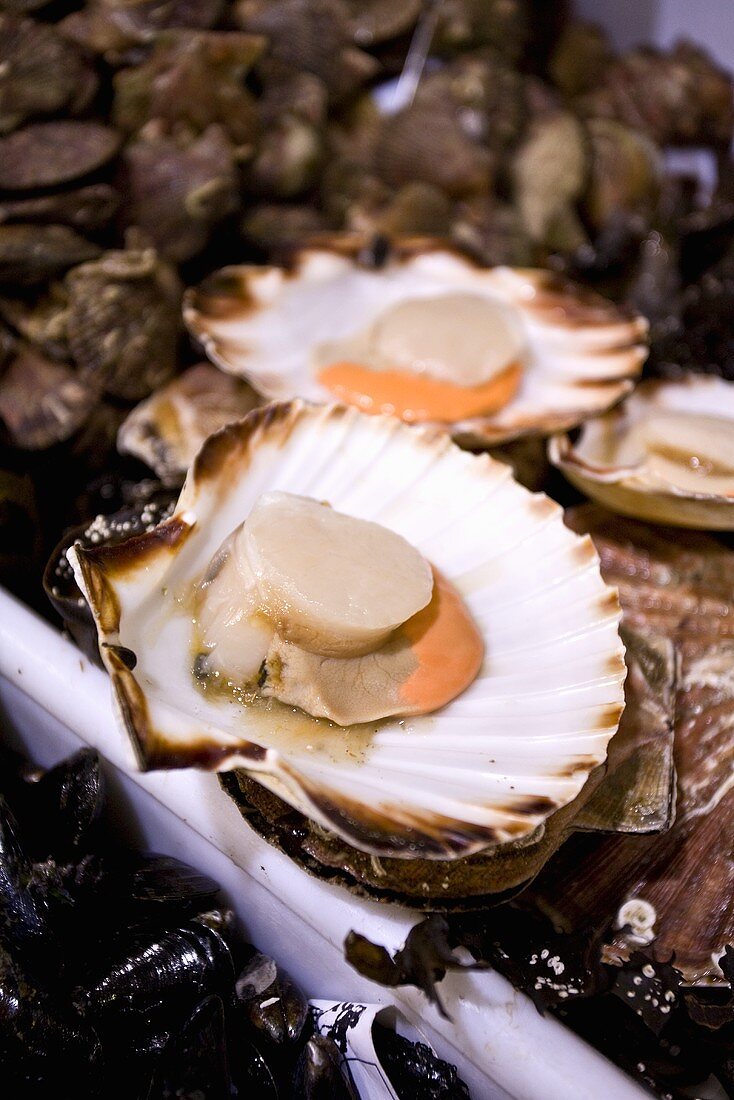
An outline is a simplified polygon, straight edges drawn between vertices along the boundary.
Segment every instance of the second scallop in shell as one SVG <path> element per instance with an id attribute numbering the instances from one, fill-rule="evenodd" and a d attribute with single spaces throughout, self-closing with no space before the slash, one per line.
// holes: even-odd
<path id="1" fill-rule="evenodd" d="M 336 238 L 298 252 L 288 266 L 238 266 L 218 272 L 188 294 L 184 314 L 190 329 L 221 369 L 245 377 L 266 399 L 287 400 L 298 397 L 319 402 L 337 399 L 368 412 L 395 415 L 410 423 L 439 422 L 460 442 L 478 450 L 525 435 L 544 435 L 573 426 L 610 408 L 630 391 L 646 357 L 646 320 L 544 270 L 483 268 L 462 255 L 428 242 L 399 242 L 380 257 L 359 250 L 354 240 Z"/>

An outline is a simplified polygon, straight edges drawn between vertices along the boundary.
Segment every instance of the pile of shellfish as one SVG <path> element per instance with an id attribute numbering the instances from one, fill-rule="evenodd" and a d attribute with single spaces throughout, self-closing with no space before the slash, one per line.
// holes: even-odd
<path id="1" fill-rule="evenodd" d="M 707 1010 L 726 996 L 734 931 L 731 634 L 734 564 L 734 202 L 732 78 L 693 43 L 617 54 L 601 30 L 537 0 L 386 4 L 378 0 L 271 0 L 58 4 L 0 2 L 0 580 L 30 604 L 49 611 L 38 579 L 74 641 L 108 668 L 123 725 L 143 767 L 213 767 L 248 823 L 305 869 L 364 896 L 432 912 L 485 913 L 498 904 L 546 915 L 569 936 L 593 927 L 601 965 L 625 974 L 643 949 L 671 966 L 695 999 L 692 1024 L 729 1033 Z"/>

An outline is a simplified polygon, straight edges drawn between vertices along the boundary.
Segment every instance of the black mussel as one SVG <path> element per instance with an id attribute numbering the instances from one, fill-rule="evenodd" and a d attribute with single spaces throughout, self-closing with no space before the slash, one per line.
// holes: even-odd
<path id="1" fill-rule="evenodd" d="M 33 482 L 30 476 L 0 469 L 0 584 L 7 584 L 17 591 L 24 592 L 31 583 L 35 592 L 35 573 L 41 550 L 41 535 Z"/>
<path id="2" fill-rule="evenodd" d="M 311 1037 L 303 1048 L 297 1063 L 293 1081 L 294 1096 L 301 1100 L 359 1100 L 350 1075 L 347 1062 L 332 1038 L 317 1035 Z"/>
<path id="3" fill-rule="evenodd" d="M 99 255 L 99 248 L 66 225 L 43 225 L 16 223 L 0 226 L 0 285 L 13 291 L 19 287 L 36 286 L 63 273 L 73 266 L 93 259 Z"/>
<path id="4" fill-rule="evenodd" d="M 459 1078 L 455 1067 L 439 1058 L 426 1044 L 412 1041 L 390 1028 L 375 1023 L 373 1027 L 373 1039 L 376 1053 L 396 1092 L 401 1097 L 409 1097 L 413 1100 L 469 1100 L 469 1092 L 463 1081 Z"/>
<path id="5" fill-rule="evenodd" d="M 8 950 L 34 965 L 39 964 L 53 953 L 53 937 L 48 925 L 46 904 L 33 888 L 30 863 L 21 845 L 17 821 L 5 799 L 0 796 L 0 944 L 4 944 Z"/>
<path id="6" fill-rule="evenodd" d="M 125 503 L 122 508 L 110 515 L 100 515 L 68 531 L 51 554 L 43 574 L 43 585 L 48 598 L 79 646 L 93 660 L 99 664 L 97 637 L 90 609 L 79 588 L 65 553 L 77 540 L 86 546 L 120 542 L 134 535 L 150 530 L 171 513 L 176 497 L 175 491 L 158 489 L 157 483 L 150 481 L 138 499 L 125 494 L 130 503 Z"/>
<path id="7" fill-rule="evenodd" d="M 73 113 L 84 108 L 96 91 L 97 81 L 93 70 L 82 58 L 77 47 L 60 36 L 55 27 L 7 13 L 0 15 L 0 133 L 8 132 L 32 117 L 53 114 L 64 109 Z"/>
<path id="8" fill-rule="evenodd" d="M 112 129 L 95 122 L 60 120 L 29 125 L 0 140 L 0 187 L 9 190 L 20 190 L 56 186 L 78 179 L 95 171 L 110 160 L 117 153 L 121 137 Z"/>
<path id="9" fill-rule="evenodd" d="M 2 1069 L 3 1095 L 14 1100 L 44 1100 L 70 1094 L 69 1087 L 73 1081 L 73 1095 L 80 1100 L 97 1094 L 95 1085 L 101 1066 L 101 1053 L 98 1038 L 71 1007 L 51 998 L 32 984 L 11 956 L 0 949 L 0 1065 Z"/>
<path id="10" fill-rule="evenodd" d="M 83 749 L 46 772 L 37 782 L 27 784 L 21 810 L 21 818 L 25 846 L 34 859 L 41 860 L 52 857 L 59 861 L 70 859 L 92 850 L 104 805 L 105 791 L 99 756 L 95 750 Z"/>
<path id="11" fill-rule="evenodd" d="M 6 199 L 0 202 L 0 222 L 37 222 L 67 225 L 84 232 L 97 230 L 108 224 L 114 216 L 120 204 L 120 194 L 109 184 L 99 183 L 61 192 L 27 198 Z"/>
<path id="12" fill-rule="evenodd" d="M 221 998 L 209 995 L 200 1003 L 180 1029 L 171 1036 L 162 1055 L 148 1092 L 148 1100 L 227 1100 L 238 1095 L 234 1088 L 228 1064 L 224 1008 Z"/>
<path id="13" fill-rule="evenodd" d="M 140 400 L 169 379 L 175 373 L 178 340 L 181 327 L 180 310 L 181 288 L 175 270 L 160 260 L 153 248 L 131 249 L 106 252 L 98 261 L 81 264 L 66 275 L 64 285 L 68 298 L 68 342 L 71 353 L 81 373 L 114 397 L 129 401 Z"/>
<path id="14" fill-rule="evenodd" d="M 165 929 L 154 927 L 117 935 L 110 960 L 90 976 L 90 982 L 77 990 L 76 1003 L 109 1046 L 121 1050 L 131 1049 L 142 1055 L 161 1052 L 172 1032 L 180 1028 L 197 1003 L 210 994 L 219 994 L 227 1005 L 231 999 L 234 977 L 233 965 L 228 946 L 217 932 L 194 919 L 178 927 Z"/>
<path id="15" fill-rule="evenodd" d="M 99 937 L 99 925 L 114 919 L 114 927 L 152 925 L 160 929 L 167 921 L 173 923 L 195 916 L 217 932 L 226 931 L 226 911 L 215 909 L 219 893 L 219 885 L 207 876 L 170 856 L 132 852 L 111 851 L 101 854 L 95 854 L 73 866 L 66 885 L 82 907 L 83 919 L 90 927 L 90 934 Z"/>
<path id="16" fill-rule="evenodd" d="M 296 1042 L 302 1033 L 308 1017 L 308 1004 L 303 994 L 288 975 L 268 956 L 258 953 L 248 963 L 237 979 L 236 992 L 247 1019 L 254 1029 L 275 1045 L 282 1045 Z"/>

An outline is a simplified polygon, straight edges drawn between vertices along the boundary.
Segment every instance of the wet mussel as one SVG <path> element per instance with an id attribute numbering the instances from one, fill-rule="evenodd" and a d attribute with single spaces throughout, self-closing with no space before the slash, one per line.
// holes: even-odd
<path id="1" fill-rule="evenodd" d="M 222 1100 L 253 1096 L 260 1100 L 356 1100 L 343 1052 L 330 1037 L 318 1034 L 304 994 L 273 959 L 254 950 L 237 931 L 214 880 L 170 856 L 137 852 L 121 846 L 105 808 L 105 786 L 99 755 L 85 748 L 44 773 L 4 748 L 0 752 L 0 1055 L 7 1094 L 15 1100 L 41 1100 L 66 1094 L 71 1079 L 77 1100 L 119 1095 L 127 1100 L 165 1100 L 176 1097 Z M 424 1092 L 426 1097 L 463 1097 L 467 1093 L 448 1090 Z M 396 1085 L 399 1097 L 424 1095 Z M 411 1056 L 405 1055 L 405 1081 L 411 1080 Z"/>

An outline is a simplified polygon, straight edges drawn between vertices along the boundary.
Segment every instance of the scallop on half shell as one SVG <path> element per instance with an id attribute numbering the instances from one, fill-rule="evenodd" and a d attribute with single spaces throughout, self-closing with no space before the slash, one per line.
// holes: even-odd
<path id="1" fill-rule="evenodd" d="M 344 406 L 315 406 L 296 401 L 259 409 L 209 438 L 192 466 L 173 515 L 151 531 L 115 547 L 73 547 L 68 556 L 96 620 L 101 654 L 112 678 L 119 714 L 145 769 L 196 766 L 220 770 L 242 768 L 292 806 L 364 851 L 407 858 L 449 859 L 537 835 L 549 814 L 573 801 L 603 760 L 622 713 L 625 669 L 617 591 L 603 584 L 593 543 L 565 528 L 560 506 L 514 482 L 509 468 L 486 455 L 466 454 L 435 428 L 412 428 L 391 417 L 367 416 Z M 408 540 L 459 592 L 482 637 L 485 658 L 476 678 L 458 697 L 432 714 L 382 720 L 346 728 L 280 704 L 264 708 L 198 684 L 189 593 L 206 573 L 223 542 L 247 519 L 257 500 L 275 490 L 310 497 L 356 519 L 373 521 Z"/>
<path id="2" fill-rule="evenodd" d="M 459 443 L 478 449 L 528 434 L 549 434 L 572 427 L 616 404 L 631 390 L 646 357 L 647 322 L 640 316 L 623 310 L 594 293 L 541 269 L 483 268 L 457 252 L 429 241 L 405 241 L 391 246 L 383 263 L 374 249 L 361 250 L 349 235 L 300 250 L 286 266 L 245 265 L 225 268 L 188 293 L 183 314 L 190 330 L 221 369 L 243 376 L 268 400 L 288 400 L 299 397 L 320 403 L 346 399 L 367 411 L 393 411 L 383 404 L 372 409 L 321 383 L 322 369 L 330 360 L 348 360 L 382 339 L 386 359 L 396 348 L 395 331 L 396 309 L 424 301 L 427 314 L 413 317 L 413 338 L 421 342 L 414 359 L 420 365 L 435 343 L 429 325 L 443 306 L 442 334 L 435 335 L 451 348 L 462 347 L 469 368 L 474 355 L 506 355 L 508 368 L 519 368 L 519 381 L 493 413 L 415 416 L 444 423 Z M 486 302 L 502 334 L 476 308 Z M 471 385 L 466 369 L 459 391 Z"/>
<path id="3" fill-rule="evenodd" d="M 615 511 L 652 522 L 708 530 L 734 530 L 734 384 L 715 377 L 692 375 L 680 381 L 645 380 L 622 406 L 584 425 L 575 443 L 568 435 L 556 435 L 549 443 L 549 458 L 577 488 L 594 500 Z"/>

